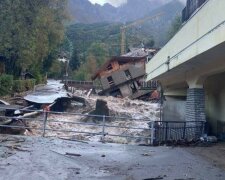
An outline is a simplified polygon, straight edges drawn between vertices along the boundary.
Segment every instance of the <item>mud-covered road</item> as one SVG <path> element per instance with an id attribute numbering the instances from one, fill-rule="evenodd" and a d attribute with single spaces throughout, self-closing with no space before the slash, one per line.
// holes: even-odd
<path id="1" fill-rule="evenodd" d="M 57 139 L 44 139 L 40 137 L 5 136 L 1 136 L 0 157 L 0 179 L 9 180 L 60 180 L 93 179 L 133 180 L 146 179 L 181 180 L 225 180 L 225 172 L 204 160 L 200 156 L 190 154 L 186 149 L 165 147 L 147 147 L 131 145 L 92 143 L 87 144 L 78 142 L 65 141 Z M 76 154 L 66 156 L 65 153 L 69 153 Z"/>

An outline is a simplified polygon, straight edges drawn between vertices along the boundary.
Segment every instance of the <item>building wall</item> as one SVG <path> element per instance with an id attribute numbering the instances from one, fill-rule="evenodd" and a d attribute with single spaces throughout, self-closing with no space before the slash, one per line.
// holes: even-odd
<path id="1" fill-rule="evenodd" d="M 171 70 L 176 67 L 190 60 L 220 44 L 225 41 L 225 25 L 220 23 L 224 22 L 225 13 L 224 9 L 225 9 L 225 0 L 210 0 L 191 18 L 187 22 L 171 40 L 146 64 L 146 72 L 148 75 L 147 80 L 151 80 L 167 72 L 168 70 L 168 65 L 167 61 L 170 60 L 169 69 Z"/>
<path id="2" fill-rule="evenodd" d="M 126 75 L 125 75 L 124 71 L 117 71 L 113 73 L 111 74 L 113 75 L 111 75 L 115 83 L 115 85 L 121 84 L 122 83 L 126 81 L 127 81 Z"/>
<path id="3" fill-rule="evenodd" d="M 111 70 L 107 70 L 103 71 L 100 73 L 100 77 L 103 77 L 107 76 L 115 71 L 119 70 L 120 68 L 120 67 L 117 61 L 113 61 L 115 62 L 111 62 L 112 69 Z"/>
<path id="4" fill-rule="evenodd" d="M 204 86 L 206 91 L 206 119 L 209 124 L 209 133 L 211 133 L 217 135 L 222 134 L 220 133 L 225 133 L 225 80 L 224 82 L 225 76 L 225 71 L 224 73 L 218 74 L 210 77 L 206 79 Z"/>
<path id="5" fill-rule="evenodd" d="M 102 87 L 104 90 L 107 89 L 111 88 L 110 87 L 109 83 L 107 79 L 107 77 L 101 77 L 100 82 L 101 80 Z"/>
<path id="6" fill-rule="evenodd" d="M 124 85 L 120 87 L 119 86 L 122 96 L 125 97 L 131 96 L 129 95 L 132 94 L 131 90 L 128 84 L 126 84 Z"/>
<path id="7" fill-rule="evenodd" d="M 145 74 L 144 63 L 145 62 L 139 62 L 137 63 L 132 63 L 121 66 L 121 68 L 119 70 L 110 72 L 109 70 L 107 73 L 104 73 L 104 76 L 101 76 L 101 83 L 104 90 L 109 89 L 110 87 L 109 83 L 107 79 L 107 77 L 109 77 L 111 76 L 114 82 L 115 86 L 119 85 L 131 79 L 127 78 L 126 73 L 125 75 L 125 70 L 129 70 L 129 71 L 131 75 L 132 79 L 134 79 L 138 77 L 143 76 Z"/>
<path id="8" fill-rule="evenodd" d="M 132 78 L 136 78 L 144 75 L 145 73 L 145 71 L 144 66 L 140 66 L 142 67 L 135 65 L 137 66 L 134 65 L 132 66 L 131 67 L 130 65 L 129 70 L 131 74 Z"/>
<path id="9" fill-rule="evenodd" d="M 184 121 L 185 119 L 186 101 L 187 100 L 183 97 L 184 98 L 172 96 L 166 96 L 166 101 L 164 101 L 163 108 L 163 120 L 166 121 Z"/>
<path id="10" fill-rule="evenodd" d="M 207 1 L 205 0 L 187 0 L 187 4 L 182 13 L 182 22 L 187 21 L 196 10 L 205 2 Z"/>

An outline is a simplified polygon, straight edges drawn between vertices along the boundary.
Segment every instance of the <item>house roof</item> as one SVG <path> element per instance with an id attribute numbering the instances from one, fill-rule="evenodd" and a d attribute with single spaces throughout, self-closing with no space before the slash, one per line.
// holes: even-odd
<path id="1" fill-rule="evenodd" d="M 126 57 L 144 57 L 148 56 L 148 50 L 143 48 L 132 48 L 131 51 L 121 56 Z"/>

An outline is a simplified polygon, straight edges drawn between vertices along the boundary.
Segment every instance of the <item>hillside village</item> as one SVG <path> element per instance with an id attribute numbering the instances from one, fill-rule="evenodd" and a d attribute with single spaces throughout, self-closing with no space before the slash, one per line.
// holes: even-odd
<path id="1" fill-rule="evenodd" d="M 225 161 L 224 157 L 225 143 L 225 93 L 224 77 L 225 69 L 225 35 L 225 2 L 214 0 L 158 0 L 128 0 L 116 6 L 111 2 L 101 5 L 88 0 L 72 0 L 37 2 L 26 0 L 18 1 L 6 0 L 0 7 L 0 41 L 0 119 L 0 171 L 3 175 L 1 179 L 137 179 L 154 180 L 158 179 L 173 180 L 204 179 L 223 180 L 225 176 Z"/>

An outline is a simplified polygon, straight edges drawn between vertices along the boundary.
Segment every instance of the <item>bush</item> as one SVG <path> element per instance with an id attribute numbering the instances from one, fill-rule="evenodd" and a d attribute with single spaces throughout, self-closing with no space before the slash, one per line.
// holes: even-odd
<path id="1" fill-rule="evenodd" d="M 2 75 L 0 75 L 0 95 L 3 96 L 1 95 L 6 95 L 10 93 L 12 89 L 13 83 L 13 76 L 4 74 Z"/>
<path id="2" fill-rule="evenodd" d="M 22 92 L 30 90 L 34 88 L 35 84 L 35 80 L 15 80 L 13 84 L 13 91 L 16 92 Z"/>

